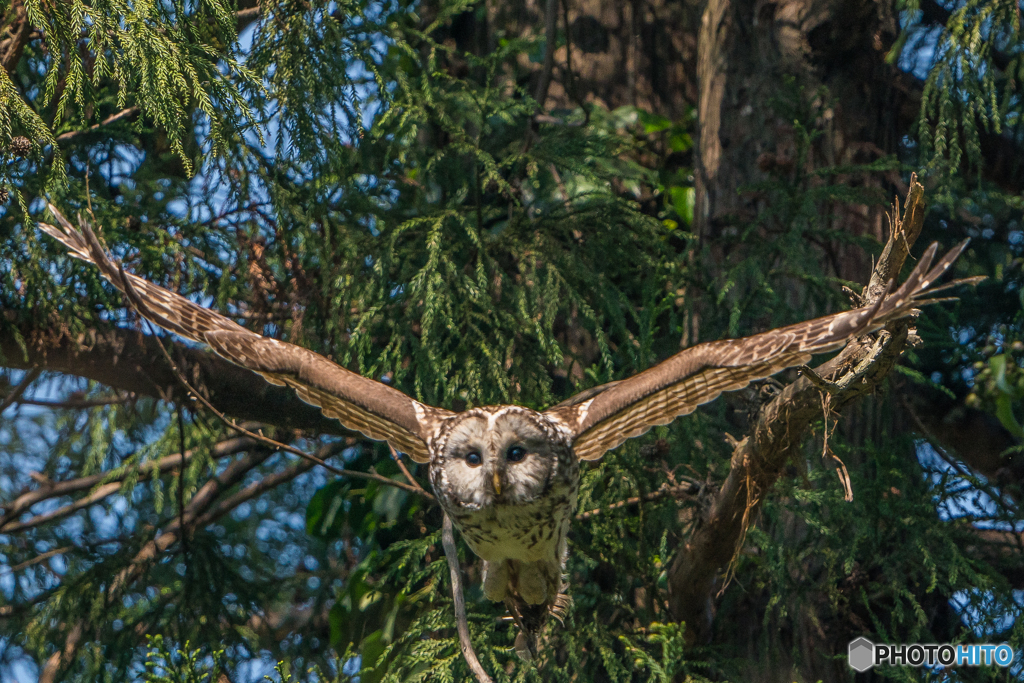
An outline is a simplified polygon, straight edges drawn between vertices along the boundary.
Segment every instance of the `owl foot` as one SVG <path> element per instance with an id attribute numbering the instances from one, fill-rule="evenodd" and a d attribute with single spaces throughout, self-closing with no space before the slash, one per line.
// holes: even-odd
<path id="1" fill-rule="evenodd" d="M 528 571 L 521 571 L 527 567 L 522 568 L 518 577 L 517 587 L 519 595 L 528 605 L 539 605 L 547 603 L 548 589 L 548 581 L 546 576 L 535 567 L 530 567 Z"/>
<path id="2" fill-rule="evenodd" d="M 561 592 L 555 598 L 554 602 L 549 607 L 549 614 L 553 617 L 564 627 L 564 622 L 565 614 L 572 603 L 572 599 L 567 593 Z"/>
<path id="3" fill-rule="evenodd" d="M 483 566 L 483 591 L 486 598 L 493 601 L 501 601 L 505 600 L 509 581 L 508 562 L 504 560 L 494 562 L 484 561 Z"/>

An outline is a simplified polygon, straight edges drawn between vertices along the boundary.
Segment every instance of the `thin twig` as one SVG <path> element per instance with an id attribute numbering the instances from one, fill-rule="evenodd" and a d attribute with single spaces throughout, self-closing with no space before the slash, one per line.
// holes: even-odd
<path id="1" fill-rule="evenodd" d="M 405 464 L 401 455 L 389 444 L 389 447 L 391 454 L 397 465 L 411 485 L 425 492 L 425 491 L 418 481 L 413 477 Z"/>
<path id="2" fill-rule="evenodd" d="M 39 563 L 54 556 L 66 553 L 74 549 L 73 545 L 60 548 L 54 549 L 39 555 L 31 559 L 8 568 L 6 573 L 14 573 Z"/>
<path id="3" fill-rule="evenodd" d="M 693 495 L 698 493 L 702 487 L 698 481 L 691 481 L 677 486 L 670 486 L 663 484 L 658 490 L 648 493 L 643 496 L 637 496 L 613 503 L 603 508 L 599 508 L 576 515 L 576 520 L 581 521 L 587 520 L 600 514 L 632 505 L 636 505 L 642 502 L 648 502 L 669 496 L 676 497 L 684 495 Z"/>
<path id="4" fill-rule="evenodd" d="M 38 378 L 42 371 L 40 367 L 34 367 L 28 370 L 16 388 L 0 402 L 0 414 L 9 407 L 12 403 L 16 402 L 28 387 Z"/>
<path id="5" fill-rule="evenodd" d="M 180 466 L 181 460 L 180 454 L 172 454 L 153 461 L 145 462 L 134 468 L 125 468 L 123 472 L 112 476 L 110 471 L 65 481 L 47 482 L 43 488 L 29 489 L 10 502 L 0 503 L 0 510 L 4 511 L 0 519 L 0 531 L 14 518 L 30 507 L 45 500 L 69 495 L 78 491 L 87 490 L 99 485 L 121 481 L 132 473 L 136 473 L 139 481 L 145 480 L 152 476 L 172 470 Z M 212 447 L 210 457 L 221 458 L 236 454 L 251 447 L 255 443 L 246 437 L 235 437 L 219 442 Z M 191 459 L 197 452 L 193 449 L 185 454 L 186 461 Z"/>
<path id="6" fill-rule="evenodd" d="M 94 132 L 98 129 L 134 115 L 140 111 L 139 106 L 133 106 L 124 109 L 108 117 L 99 123 L 95 124 L 84 130 L 70 131 L 64 133 L 56 137 L 56 143 L 63 143 L 68 141 L 79 135 L 90 132 Z"/>
<path id="7" fill-rule="evenodd" d="M 453 523 L 448 515 L 444 514 L 442 533 L 442 541 L 450 571 L 457 628 L 462 653 L 470 669 L 479 683 L 492 683 L 492 680 L 480 663 L 473 648 L 470 637 L 465 609 L 461 573 L 453 531 Z"/>
<path id="8" fill-rule="evenodd" d="M 121 405 L 129 402 L 135 399 L 134 394 L 124 397 L 114 397 L 64 401 L 48 401 L 32 399 L 20 399 L 14 402 L 20 405 L 25 405 L 61 409 L 83 409 L 113 405 Z"/>
<path id="9" fill-rule="evenodd" d="M 811 384 L 821 392 L 828 395 L 837 395 L 842 391 L 843 387 L 837 383 L 825 379 L 818 375 L 815 370 L 806 365 L 797 366 L 797 369 Z"/>
<path id="10" fill-rule="evenodd" d="M 285 470 L 269 475 L 258 481 L 253 483 L 218 503 L 215 507 L 196 519 L 194 526 L 198 528 L 212 523 L 244 502 L 293 479 L 312 468 L 316 464 L 311 461 L 303 461 Z M 318 451 L 319 457 L 325 459 L 339 453 L 347 447 L 344 443 L 335 442 L 322 446 Z"/>

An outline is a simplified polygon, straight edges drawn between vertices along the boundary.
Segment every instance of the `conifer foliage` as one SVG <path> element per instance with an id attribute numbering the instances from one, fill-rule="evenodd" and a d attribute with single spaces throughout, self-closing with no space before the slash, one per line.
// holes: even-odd
<path id="1" fill-rule="evenodd" d="M 943 202 L 927 214 L 921 243 L 976 237 L 957 274 L 991 276 L 988 283 L 922 315 L 895 371 L 839 416 L 822 396 L 817 429 L 799 433 L 775 486 L 765 491 L 693 619 L 672 603 L 681 562 L 736 461 L 734 453 L 781 387 L 771 383 L 720 401 L 631 442 L 584 469 L 579 514 L 571 534 L 570 605 L 564 626 L 552 621 L 539 662 L 527 666 L 513 654 L 514 627 L 479 589 L 479 568 L 463 545 L 470 632 L 482 664 L 497 681 L 679 681 L 843 679 L 848 640 L 1024 642 L 1020 545 L 1022 348 L 1022 184 L 989 179 L 986 134 L 1020 146 L 1020 5 L 969 0 L 941 17 L 948 27 L 927 33 L 937 8 L 896 5 L 904 33 L 882 60 L 897 64 L 931 35 L 929 73 L 922 81 L 918 125 L 890 155 L 839 160 L 821 152 L 846 93 L 780 76 L 765 103 L 792 140 L 788 153 L 760 154 L 742 191 L 756 209 L 713 219 L 700 214 L 697 100 L 680 110 L 653 98 L 618 102 L 578 58 L 604 48 L 584 31 L 602 3 L 526 3 L 520 16 L 488 2 L 318 1 L 266 3 L 0 0 L 0 407 L 0 680 L 189 682 L 468 680 L 456 633 L 438 508 L 426 490 L 426 470 L 341 427 L 292 395 L 146 325 L 102 279 L 36 230 L 47 200 L 89 221 L 128 270 L 223 312 L 253 330 L 304 346 L 432 404 L 456 409 L 511 401 L 541 409 L 585 388 L 643 370 L 688 343 L 761 331 L 846 307 L 847 266 L 880 252 L 885 235 L 850 228 L 849 217 L 880 210 L 917 170 Z M 950 420 L 984 426 L 988 459 L 958 451 Z M 293 454 L 299 449 L 352 472 L 347 478 L 316 467 Z M 852 503 L 823 455 L 850 471 Z M 633 3 L 658 14 L 664 3 Z"/>

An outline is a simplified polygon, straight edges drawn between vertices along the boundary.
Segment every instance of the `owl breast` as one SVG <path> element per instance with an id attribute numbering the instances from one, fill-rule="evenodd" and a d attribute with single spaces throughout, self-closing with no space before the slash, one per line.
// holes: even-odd
<path id="1" fill-rule="evenodd" d="M 509 505 L 495 504 L 476 510 L 454 511 L 451 515 L 467 543 L 476 555 L 487 561 L 517 560 L 527 562 L 562 558 L 565 548 L 565 542 L 570 520 L 575 511 L 578 492 L 578 485 L 554 487 L 544 499 L 523 505 Z"/>

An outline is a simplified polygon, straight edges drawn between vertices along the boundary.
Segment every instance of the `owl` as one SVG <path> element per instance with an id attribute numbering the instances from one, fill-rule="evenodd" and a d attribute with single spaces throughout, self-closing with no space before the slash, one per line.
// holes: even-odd
<path id="1" fill-rule="evenodd" d="M 420 463 L 429 464 L 429 478 L 437 499 L 472 551 L 483 560 L 483 593 L 491 600 L 504 602 L 520 629 L 515 648 L 527 659 L 536 652 L 536 637 L 549 614 L 559 615 L 566 603 L 564 572 L 567 556 L 567 533 L 577 505 L 581 462 L 596 460 L 628 439 L 687 414 L 725 392 L 736 390 L 790 367 L 806 364 L 812 355 L 839 349 L 850 339 L 871 332 L 935 299 L 923 298 L 958 283 L 932 287 L 966 247 L 965 241 L 933 264 L 938 246 L 932 243 L 901 288 L 869 305 L 743 338 L 717 341 L 695 345 L 632 377 L 593 388 L 542 412 L 514 405 L 476 407 L 459 413 L 426 405 L 389 386 L 354 373 L 307 349 L 254 333 L 223 316 L 125 271 L 110 258 L 86 222 L 75 228 L 51 205 L 59 226 L 40 224 L 42 230 L 65 245 L 74 257 L 93 263 L 145 318 L 167 330 L 211 347 L 219 356 L 262 375 L 270 383 L 291 387 L 305 401 L 320 407 L 326 415 L 374 440 L 381 440 Z"/>

